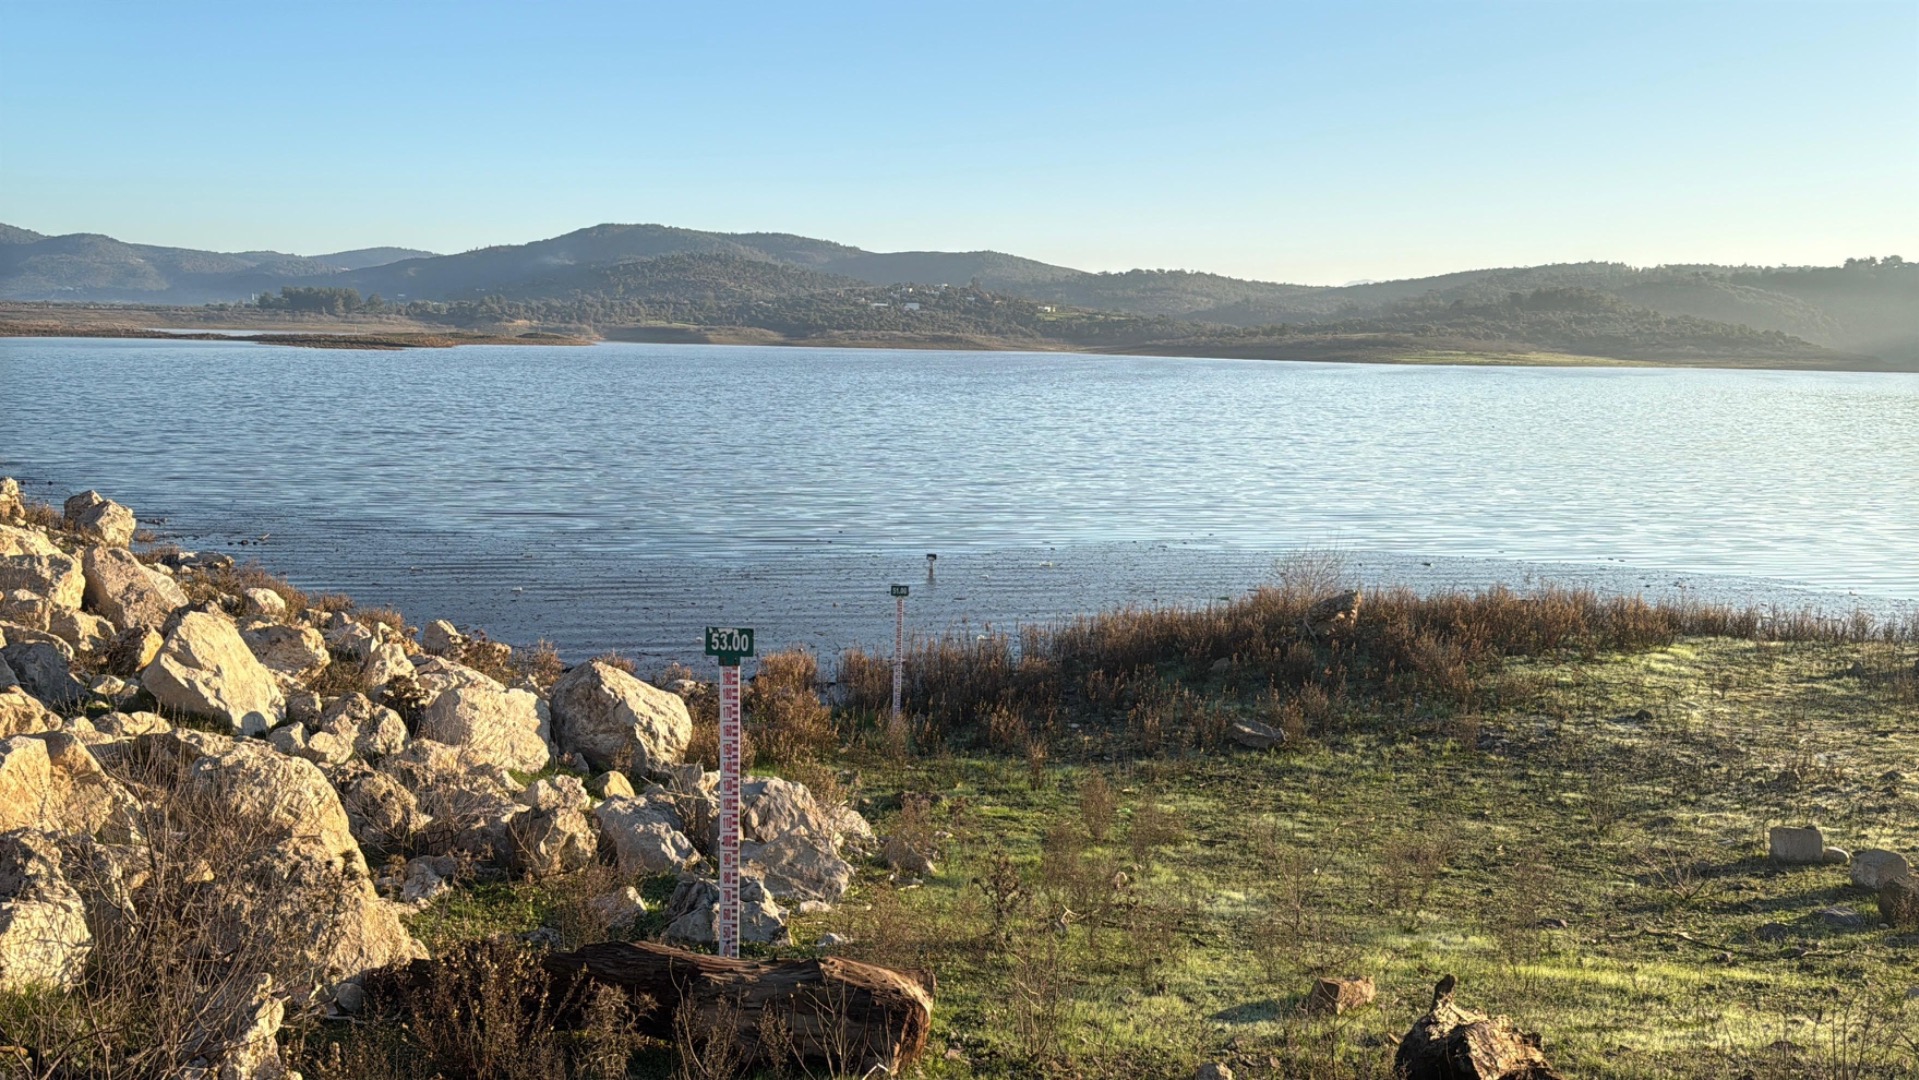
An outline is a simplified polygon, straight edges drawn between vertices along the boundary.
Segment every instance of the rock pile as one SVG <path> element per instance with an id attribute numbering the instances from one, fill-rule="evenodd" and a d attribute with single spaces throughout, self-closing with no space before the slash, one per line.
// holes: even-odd
<path id="1" fill-rule="evenodd" d="M 547 687 L 508 671 L 502 647 L 435 621 L 415 641 L 388 622 L 317 609 L 234 571 L 230 558 L 135 552 L 133 512 L 92 491 L 68 499 L 58 527 L 32 527 L 12 481 L 0 482 L 0 991 L 74 987 L 106 946 L 95 935 L 148 907 L 192 900 L 204 915 L 204 954 L 227 958 L 193 1068 L 234 1080 L 285 1076 L 272 1040 L 286 1006 L 358 1001 L 363 973 L 425 955 L 400 918 L 433 903 L 466 875 L 547 877 L 603 862 L 625 875 L 678 874 L 663 937 L 684 942 L 713 941 L 718 775 L 683 762 L 693 725 L 684 699 L 602 661 L 578 665 Z M 815 910 L 840 901 L 854 878 L 853 860 L 876 856 L 879 843 L 858 813 L 819 802 L 805 786 L 776 778 L 748 778 L 742 817 L 746 940 L 787 943 L 788 908 Z M 609 926 L 631 926 L 647 909 L 630 880 L 594 903 Z M 190 840 L 192 865 L 149 870 Z M 576 775 L 562 763 L 582 763 L 597 776 Z"/>

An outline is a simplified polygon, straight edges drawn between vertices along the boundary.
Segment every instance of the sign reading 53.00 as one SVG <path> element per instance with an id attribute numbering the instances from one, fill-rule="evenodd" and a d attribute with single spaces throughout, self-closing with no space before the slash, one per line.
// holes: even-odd
<path id="1" fill-rule="evenodd" d="M 705 631 L 705 654 L 725 658 L 749 657 L 754 655 L 754 629 L 748 628 L 707 627 Z"/>

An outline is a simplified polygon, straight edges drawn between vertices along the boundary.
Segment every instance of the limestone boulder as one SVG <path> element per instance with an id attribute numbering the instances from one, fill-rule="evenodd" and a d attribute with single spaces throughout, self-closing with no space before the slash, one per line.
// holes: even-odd
<path id="1" fill-rule="evenodd" d="M 467 683 L 439 692 L 420 713 L 415 730 L 415 737 L 464 748 L 480 759 L 514 771 L 535 772 L 545 768 L 551 757 L 540 717 L 537 697 L 528 691 L 504 689 L 486 679 L 487 684 Z"/>
<path id="2" fill-rule="evenodd" d="M 254 620 L 240 627 L 241 638 L 255 658 L 271 672 L 295 682 L 308 680 L 321 673 L 329 664 L 330 656 L 324 637 L 314 628 L 258 620 Z"/>
<path id="3" fill-rule="evenodd" d="M 14 643 L 0 649 L 0 661 L 4 661 L 20 688 L 49 707 L 60 710 L 69 709 L 88 698 L 87 689 L 71 674 L 68 654 L 56 645 L 43 640 Z"/>
<path id="4" fill-rule="evenodd" d="M 78 986 L 93 942 L 82 898 L 63 875 L 60 849 L 53 837 L 31 829 L 18 829 L 0 833 L 0 992 L 21 993 L 41 989 L 70 990 Z"/>
<path id="5" fill-rule="evenodd" d="M 798 902 L 812 900 L 831 904 L 839 902 L 852 884 L 855 869 L 838 854 L 830 838 L 811 832 L 796 831 L 782 834 L 768 840 L 743 842 L 741 846 L 741 864 L 755 871 L 770 894 L 780 901 Z"/>
<path id="6" fill-rule="evenodd" d="M 102 496 L 97 491 L 89 490 L 68 498 L 64 505 L 64 521 L 67 529 L 111 546 L 124 548 L 132 541 L 137 527 L 135 516 L 129 509 Z"/>
<path id="7" fill-rule="evenodd" d="M 63 724 L 60 717 L 22 689 L 16 687 L 11 689 L 0 689 L 0 739 L 58 729 Z"/>
<path id="8" fill-rule="evenodd" d="M 717 918 L 720 895 L 718 884 L 708 879 L 688 875 L 682 877 L 666 907 L 669 924 L 663 934 L 664 940 L 695 945 L 711 945 L 717 943 Z M 759 878 L 743 871 L 740 886 L 740 937 L 742 942 L 775 945 L 790 944 L 786 910 L 776 903 Z"/>
<path id="9" fill-rule="evenodd" d="M 9 594 L 23 590 L 42 598 L 55 607 L 72 609 L 81 607 L 85 590 L 85 578 L 80 561 L 41 540 L 41 545 L 18 545 L 28 547 L 29 553 L 0 556 L 0 594 Z"/>
<path id="10" fill-rule="evenodd" d="M 550 700 L 555 742 L 562 752 L 578 752 L 594 769 L 651 772 L 680 763 L 691 735 L 691 720 L 684 702 L 678 695 L 653 687 L 621 669 L 600 661 L 593 661 L 568 671 L 551 689 Z"/>
<path id="11" fill-rule="evenodd" d="M 158 655 L 164 644 L 164 638 L 154 630 L 146 627 L 136 626 L 118 633 L 105 649 L 105 661 L 108 672 L 120 678 L 137 679 L 144 670 Z"/>
<path id="12" fill-rule="evenodd" d="M 286 997 L 277 991 L 271 975 L 260 973 L 232 981 L 208 1004 L 198 1029 L 188 1038 L 191 1059 L 208 1063 L 203 1067 L 206 1080 L 297 1080 L 299 1074 L 289 1070 L 280 1054 L 277 1035 L 284 1020 Z"/>
<path id="13" fill-rule="evenodd" d="M 24 588 L 19 588 L 0 594 L 0 622 L 41 632 L 51 632 L 52 622 L 57 612 L 70 609 L 58 608 L 40 594 Z"/>
<path id="14" fill-rule="evenodd" d="M 135 739 L 133 751 L 151 766 L 152 776 L 201 817 L 200 830 L 223 830 L 244 841 L 214 873 L 225 884 L 212 930 L 223 948 L 236 953 L 268 947 L 299 975 L 299 985 L 289 987 L 297 999 L 373 968 L 424 955 L 399 921 L 400 909 L 378 897 L 340 797 L 317 765 L 284 755 L 262 742 L 179 730 Z"/>
<path id="15" fill-rule="evenodd" d="M 142 627 L 159 631 L 174 612 L 189 605 L 188 597 L 172 578 L 149 568 L 123 547 L 92 546 L 85 550 L 82 561 L 85 583 L 84 598 L 85 606 L 122 628 Z"/>
<path id="16" fill-rule="evenodd" d="M 391 775 L 361 766 L 338 774 L 334 777 L 353 835 L 365 850 L 375 852 L 405 851 L 432 822 L 432 817 L 421 809 L 416 795 Z"/>
<path id="17" fill-rule="evenodd" d="M 239 734 L 259 735 L 278 724 L 283 716 L 284 698 L 270 671 L 257 660 L 231 622 L 208 612 L 193 611 L 183 615 L 167 637 L 160 652 L 142 673 L 141 683 L 163 707 L 184 714 L 222 720 Z"/>
<path id="18" fill-rule="evenodd" d="M 1863 849 L 1853 854 L 1849 876 L 1853 885 L 1877 891 L 1885 882 L 1892 880 L 1910 880 L 1912 875 L 1910 864 L 1904 855 L 1894 851 L 1882 849 Z"/>
<path id="19" fill-rule="evenodd" d="M 246 613 L 253 616 L 270 620 L 284 619 L 288 611 L 286 600 L 276 591 L 261 587 L 245 588 L 241 594 Z"/>
<path id="20" fill-rule="evenodd" d="M 402 646 L 395 642 L 380 642 L 370 646 L 361 665 L 362 682 L 371 687 L 382 687 L 396 678 L 412 679 L 417 671 Z"/>
<path id="21" fill-rule="evenodd" d="M 1775 826 L 1769 830 L 1769 855 L 1772 861 L 1784 865 L 1818 865 L 1825 861 L 1826 846 L 1822 831 L 1817 826 L 1799 827 Z"/>
<path id="22" fill-rule="evenodd" d="M 46 827 L 52 801 L 52 768 L 45 741 L 21 734 L 0 742 L 0 832 L 25 828 L 40 829 Z"/>
<path id="23" fill-rule="evenodd" d="M 602 833 L 615 854 L 622 873 L 632 875 L 682 870 L 700 860 L 699 852 L 685 834 L 672 797 L 661 794 L 637 797 L 613 797 L 605 800 L 592 811 Z"/>
<path id="24" fill-rule="evenodd" d="M 77 653 L 91 655 L 102 653 L 115 637 L 116 629 L 111 621 L 82 610 L 61 608 L 49 611 L 48 631 L 71 645 Z"/>
<path id="25" fill-rule="evenodd" d="M 460 633 L 452 623 L 444 620 L 434 620 L 422 628 L 419 637 L 421 648 L 429 654 L 440 657 L 457 658 L 467 641 L 466 636 Z"/>
<path id="26" fill-rule="evenodd" d="M 24 521 L 25 516 L 24 502 L 17 479 L 10 477 L 0 477 L 0 522 Z"/>
<path id="27" fill-rule="evenodd" d="M 455 747 L 424 739 L 415 739 L 401 752 L 382 760 L 379 769 L 413 794 L 421 811 L 432 819 L 413 846 L 432 854 L 464 853 L 496 866 L 508 866 L 514 858 L 512 828 L 530 809 L 517 798 L 520 788 L 505 769 L 461 747 Z"/>

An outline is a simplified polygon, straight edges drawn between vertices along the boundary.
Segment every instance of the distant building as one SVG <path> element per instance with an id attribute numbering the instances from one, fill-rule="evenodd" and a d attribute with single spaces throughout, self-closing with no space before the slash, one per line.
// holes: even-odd
<path id="1" fill-rule="evenodd" d="M 902 305 L 904 310 L 916 312 L 920 310 L 922 305 L 918 302 L 907 302 Z"/>

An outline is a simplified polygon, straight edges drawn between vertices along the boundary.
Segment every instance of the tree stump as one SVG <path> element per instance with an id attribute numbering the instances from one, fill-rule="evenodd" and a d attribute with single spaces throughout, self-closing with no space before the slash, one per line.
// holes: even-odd
<path id="1" fill-rule="evenodd" d="M 731 960 L 655 944 L 608 942 L 545 958 L 541 965 L 554 976 L 582 977 L 650 999 L 655 1005 L 637 1021 L 640 1032 L 667 1040 L 695 1032 L 703 1039 L 730 1035 L 742 1059 L 767 1064 L 784 1064 L 794 1060 L 808 1067 L 862 1073 L 881 1065 L 895 1074 L 922 1056 L 930 1029 L 933 979 L 834 957 L 788 961 Z"/>
<path id="2" fill-rule="evenodd" d="M 1431 1010 L 1417 1021 L 1401 1042 L 1394 1062 L 1395 1074 L 1407 1080 L 1563 1080 L 1550 1067 L 1541 1049 L 1539 1036 L 1520 1031 L 1508 1017 L 1494 1017 L 1458 1006 L 1451 997 L 1458 981 L 1449 974 L 1436 986 Z"/>

